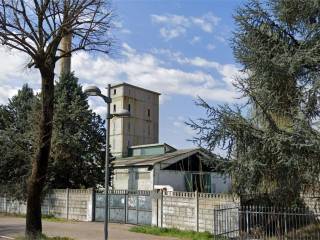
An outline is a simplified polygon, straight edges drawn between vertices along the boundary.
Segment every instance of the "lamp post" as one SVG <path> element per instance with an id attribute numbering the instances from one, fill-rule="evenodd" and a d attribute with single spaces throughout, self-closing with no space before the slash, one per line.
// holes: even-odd
<path id="1" fill-rule="evenodd" d="M 107 96 L 103 95 L 98 87 L 94 86 L 90 86 L 85 89 L 83 92 L 89 96 L 98 96 L 102 98 L 107 105 L 106 120 L 106 146 L 105 167 L 105 210 L 104 231 L 104 240 L 108 240 L 108 212 L 109 208 L 108 203 L 108 190 L 109 186 L 108 182 L 109 176 L 109 148 L 110 142 L 109 144 L 110 138 L 110 120 L 114 117 L 129 117 L 131 113 L 127 110 L 122 110 L 121 112 L 117 113 L 110 114 L 110 105 L 112 101 L 111 97 L 110 96 L 111 90 L 111 86 L 112 85 L 108 84 L 107 90 Z"/>

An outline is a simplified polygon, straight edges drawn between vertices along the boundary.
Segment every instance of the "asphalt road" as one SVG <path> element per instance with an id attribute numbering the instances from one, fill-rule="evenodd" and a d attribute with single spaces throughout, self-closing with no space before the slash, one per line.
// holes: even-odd
<path id="1" fill-rule="evenodd" d="M 46 235 L 51 236 L 61 236 L 73 238 L 76 240 L 103 240 L 103 223 L 91 222 L 49 222 L 43 221 L 43 231 Z M 111 223 L 109 226 L 109 239 L 112 240 L 177 240 L 177 238 L 162 237 L 144 234 L 134 233 L 127 231 L 132 225 L 119 224 L 115 224 Z M 14 237 L 23 235 L 25 230 L 25 218 L 5 217 L 0 216 L 0 240 L 7 240 Z M 10 238 L 3 238 L 8 237 Z"/>

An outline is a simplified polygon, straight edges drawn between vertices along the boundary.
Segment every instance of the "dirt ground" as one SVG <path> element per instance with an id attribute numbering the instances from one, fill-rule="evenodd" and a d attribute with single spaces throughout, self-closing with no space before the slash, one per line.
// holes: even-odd
<path id="1" fill-rule="evenodd" d="M 51 222 L 43 221 L 43 233 L 49 236 L 63 236 L 73 238 L 76 240 L 103 240 L 103 223 L 91 222 Z M 177 240 L 177 238 L 173 238 L 163 237 L 156 236 L 129 232 L 128 230 L 132 225 L 109 223 L 109 239 L 112 240 Z M 0 240 L 8 239 L 12 239 L 16 236 L 23 235 L 25 230 L 25 218 L 10 217 L 6 217 L 0 216 Z"/>

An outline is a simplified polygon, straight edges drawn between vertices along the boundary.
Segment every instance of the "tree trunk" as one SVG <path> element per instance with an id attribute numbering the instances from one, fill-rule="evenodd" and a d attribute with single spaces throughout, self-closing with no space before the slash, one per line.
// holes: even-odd
<path id="1" fill-rule="evenodd" d="M 26 236 L 31 239 L 35 239 L 42 233 L 41 210 L 41 198 L 43 188 L 46 180 L 46 176 L 51 145 L 53 115 L 54 87 L 54 67 L 40 67 L 40 71 L 42 80 L 42 89 L 41 102 L 42 100 L 41 118 L 39 124 L 39 133 L 38 146 L 32 164 L 32 172 L 28 182 L 27 197 L 27 205 L 26 228 Z"/>

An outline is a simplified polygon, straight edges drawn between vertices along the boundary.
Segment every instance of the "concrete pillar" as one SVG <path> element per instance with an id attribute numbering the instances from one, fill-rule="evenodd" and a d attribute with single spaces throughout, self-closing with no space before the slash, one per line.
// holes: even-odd
<path id="1" fill-rule="evenodd" d="M 162 203 L 163 199 L 162 190 L 154 190 L 152 194 L 152 226 L 156 226 L 158 227 L 162 226 L 162 223 L 161 223 L 163 219 L 162 218 Z"/>
<path id="2" fill-rule="evenodd" d="M 88 194 L 87 198 L 88 196 L 87 205 L 87 214 L 86 221 L 95 221 L 95 189 L 93 188 L 89 188 L 87 194 Z"/>
<path id="3" fill-rule="evenodd" d="M 196 219 L 195 224 L 196 225 L 195 230 L 197 232 L 199 232 L 199 195 L 198 191 L 195 191 L 195 216 Z"/>
<path id="4" fill-rule="evenodd" d="M 69 219 L 69 188 L 67 188 L 66 191 L 66 219 Z"/>

